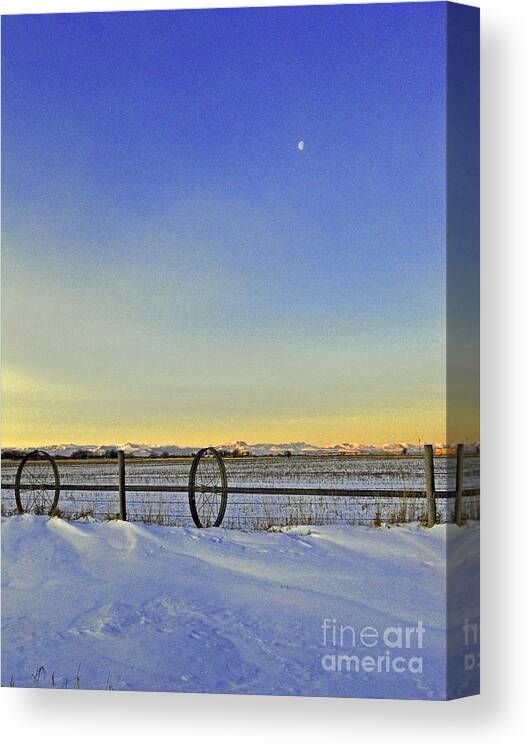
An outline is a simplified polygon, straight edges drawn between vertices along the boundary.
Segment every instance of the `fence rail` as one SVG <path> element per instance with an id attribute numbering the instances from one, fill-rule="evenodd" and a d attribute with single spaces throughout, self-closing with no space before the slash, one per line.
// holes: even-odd
<path id="1" fill-rule="evenodd" d="M 233 494 L 256 495 L 282 495 L 305 496 L 366 498 L 427 498 L 426 490 L 409 489 L 348 489 L 310 488 L 266 486 L 261 487 L 251 486 L 229 486 L 225 491 L 228 495 Z M 190 485 L 146 485 L 124 484 L 125 492 L 150 493 L 188 493 Z M 60 484 L 61 491 L 79 491 L 112 492 L 120 493 L 120 484 Z M 19 484 L 20 490 L 30 490 L 37 487 L 46 490 L 51 490 L 55 489 L 55 484 Z M 435 490 L 436 498 L 449 499 L 458 497 L 456 490 Z M 462 496 L 475 497 L 480 495 L 480 488 L 470 488 L 462 491 Z M 16 488 L 15 483 L 2 483 L 0 488 L 12 490 Z M 221 487 L 208 487 L 208 490 L 221 492 Z M 201 485 L 195 485 L 197 490 L 201 490 Z"/>

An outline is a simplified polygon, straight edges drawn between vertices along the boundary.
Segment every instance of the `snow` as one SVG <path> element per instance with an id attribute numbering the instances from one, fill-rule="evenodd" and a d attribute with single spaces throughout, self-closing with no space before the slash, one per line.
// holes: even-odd
<path id="1" fill-rule="evenodd" d="M 438 699 L 471 693 L 478 689 L 478 671 L 467 667 L 462 636 L 465 617 L 476 621 L 479 615 L 479 526 L 461 529 L 441 525 L 429 530 L 413 526 L 386 528 L 331 526 L 282 528 L 280 533 L 248 532 L 220 529 L 172 528 L 117 521 L 76 523 L 25 514 L 2 520 L 3 596 L 2 629 L 2 685 L 134 690 L 417 698 Z M 359 657 L 423 657 L 422 672 L 407 669 L 404 673 L 384 669 L 372 672 L 370 659 L 359 669 L 333 671 L 329 667 L 339 654 Z M 408 626 L 413 634 L 411 647 L 364 646 L 358 639 L 363 627 L 380 632 Z M 344 645 L 336 649 L 330 641 L 332 624 L 346 626 Z M 447 662 L 447 594 L 453 606 L 449 615 L 453 646 Z M 448 548 L 451 578 L 457 584 L 447 590 L 445 554 Z M 417 648 L 417 628 L 424 628 L 423 648 Z M 352 646 L 353 628 L 358 641 Z M 327 639 L 323 645 L 324 621 Z"/>

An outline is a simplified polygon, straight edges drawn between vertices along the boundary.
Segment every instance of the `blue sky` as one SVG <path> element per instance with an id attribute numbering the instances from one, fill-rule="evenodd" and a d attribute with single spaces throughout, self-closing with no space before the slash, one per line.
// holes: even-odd
<path id="1" fill-rule="evenodd" d="M 444 3 L 357 6 L 21 16 L 3 18 L 3 322 L 6 401 L 4 443 L 137 440 L 199 444 L 230 439 L 336 441 L 442 440 L 444 419 L 445 143 L 446 64 Z"/>

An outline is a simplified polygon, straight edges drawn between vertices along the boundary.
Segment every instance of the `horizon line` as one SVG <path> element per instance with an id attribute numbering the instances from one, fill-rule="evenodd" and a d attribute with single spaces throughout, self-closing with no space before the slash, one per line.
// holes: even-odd
<path id="1" fill-rule="evenodd" d="M 128 446 L 140 448 L 162 448 L 173 447 L 181 449 L 197 449 L 203 447 L 227 447 L 239 445 L 247 446 L 249 448 L 257 446 L 287 446 L 304 445 L 316 448 L 332 448 L 340 446 L 371 446 L 375 447 L 394 446 L 413 446 L 418 447 L 430 444 L 440 446 L 446 446 L 454 444 L 445 440 L 424 440 L 411 441 L 407 440 L 367 441 L 351 441 L 345 440 L 334 442 L 319 443 L 300 440 L 257 441 L 251 442 L 242 439 L 227 441 L 204 441 L 197 445 L 182 443 L 157 443 L 133 441 L 87 442 L 60 441 L 56 442 L 31 442 L 2 444 L 0 450 L 32 448 L 55 448 L 69 446 L 83 448 L 118 448 L 122 446 Z M 480 439 L 464 439 L 465 444 L 479 444 Z"/>

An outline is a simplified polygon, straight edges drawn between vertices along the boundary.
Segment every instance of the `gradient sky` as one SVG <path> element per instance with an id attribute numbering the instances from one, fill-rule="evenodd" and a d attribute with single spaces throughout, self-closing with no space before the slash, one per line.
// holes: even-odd
<path id="1" fill-rule="evenodd" d="M 445 5 L 422 4 L 21 16 L 3 18 L 3 291 L 4 445 L 137 441 L 199 445 L 241 439 L 250 442 L 304 440 L 315 443 L 444 440 L 445 426 Z"/>

